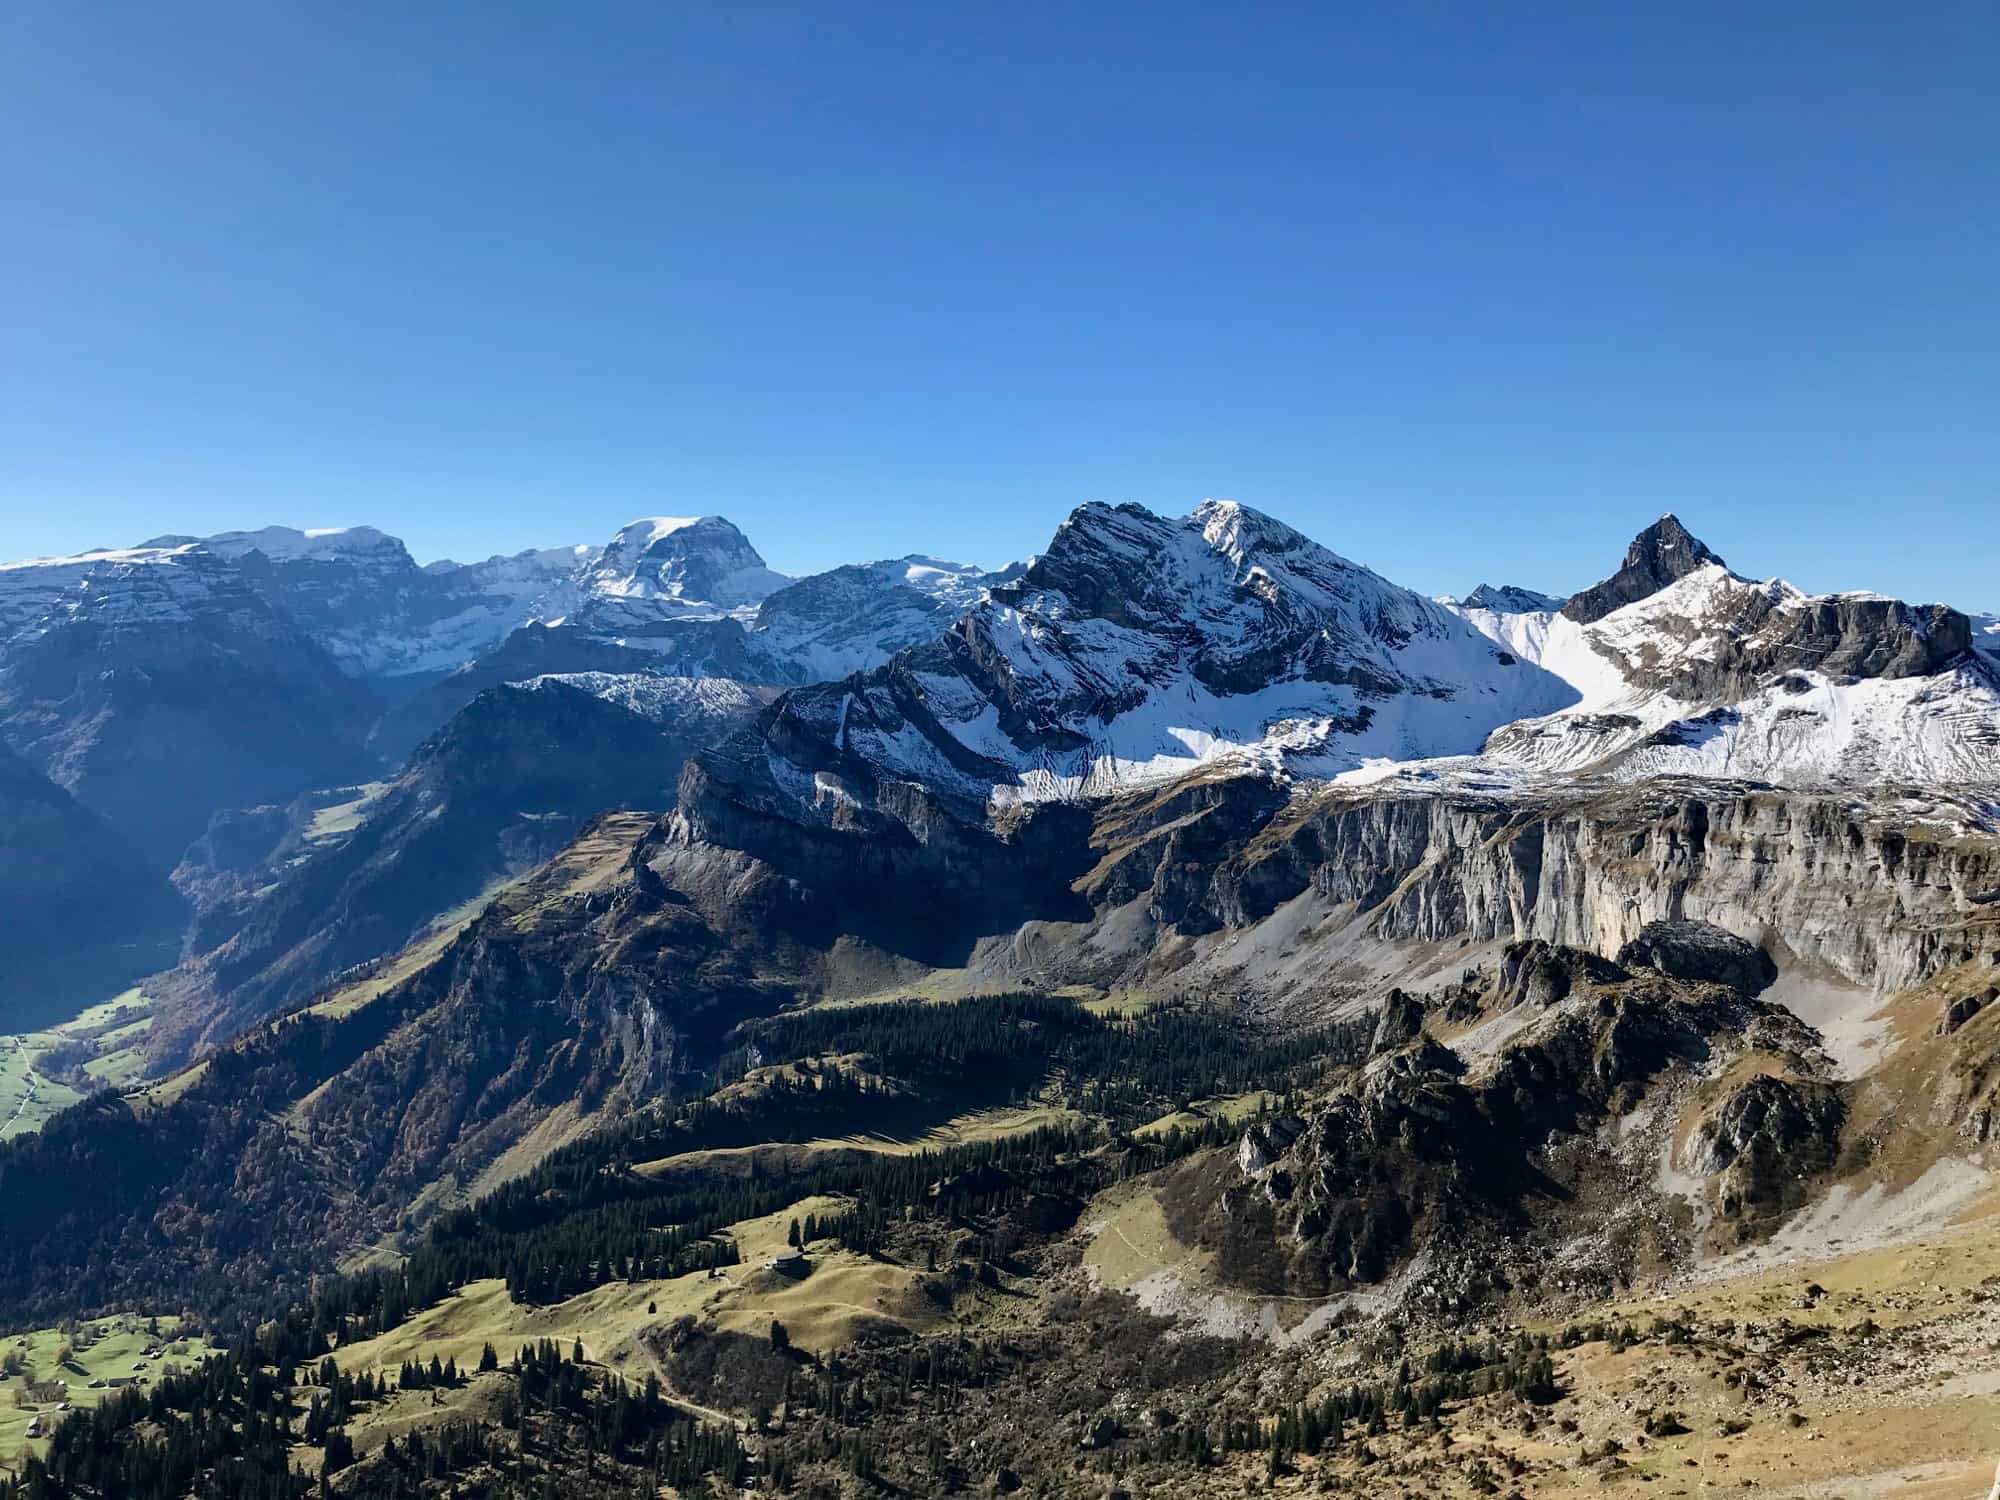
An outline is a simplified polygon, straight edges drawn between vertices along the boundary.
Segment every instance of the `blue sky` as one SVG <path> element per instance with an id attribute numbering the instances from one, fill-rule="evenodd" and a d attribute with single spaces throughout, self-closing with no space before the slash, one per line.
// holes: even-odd
<path id="1" fill-rule="evenodd" d="M 2000 10 L 1989 4 L 1082 5 L 181 3 L 13 0 L 0 21 L 0 556 L 263 523 L 381 525 L 426 559 L 596 538 L 640 513 L 727 513 L 787 572 L 916 549 L 994 563 L 1036 549 L 1076 502 L 1126 498 L 1178 513 L 1208 494 L 1242 499 L 1414 587 L 1460 591 L 1485 577 L 1569 590 L 1608 572 L 1632 532 L 1669 507 L 1743 571 L 2000 607 Z"/>

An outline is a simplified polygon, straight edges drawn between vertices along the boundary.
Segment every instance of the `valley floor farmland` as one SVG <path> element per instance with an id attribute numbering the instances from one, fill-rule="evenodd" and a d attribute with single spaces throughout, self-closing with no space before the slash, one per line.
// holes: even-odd
<path id="1" fill-rule="evenodd" d="M 137 986 L 84 1009 L 66 1021 L 41 1030 L 0 1036 L 0 1140 L 38 1130 L 50 1117 L 99 1088 L 130 1088 L 144 1077 L 143 1037 L 151 1025 L 151 1003 Z M 67 1078 L 51 1077 L 58 1059 Z"/>

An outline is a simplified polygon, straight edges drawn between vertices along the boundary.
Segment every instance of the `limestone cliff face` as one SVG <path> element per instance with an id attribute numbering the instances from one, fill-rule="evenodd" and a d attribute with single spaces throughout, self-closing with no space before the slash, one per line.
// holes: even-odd
<path id="1" fill-rule="evenodd" d="M 1610 956 L 1656 920 L 1702 920 L 1884 990 L 1903 988 L 1948 965 L 2000 951 L 2000 833 L 1937 824 L 1845 798 L 1693 784 L 1607 790 L 1508 802 L 1456 793 L 1379 795 L 1333 790 L 1297 799 L 1260 829 L 1252 826 L 1265 807 L 1252 797 L 1209 798 L 1236 822 L 1237 850 L 1190 880 L 1189 864 L 1153 850 L 1150 886 L 1157 914 L 1186 932 L 1250 925 L 1306 890 L 1371 913 L 1381 937 L 1413 940 L 1538 938 Z M 1106 871 L 1098 877 L 1107 891 L 1121 887 Z"/>

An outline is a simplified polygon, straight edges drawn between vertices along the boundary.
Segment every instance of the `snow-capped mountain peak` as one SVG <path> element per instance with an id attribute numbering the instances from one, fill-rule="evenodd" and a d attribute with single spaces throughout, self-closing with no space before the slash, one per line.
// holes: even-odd
<path id="1" fill-rule="evenodd" d="M 272 562 L 313 561 L 353 561 L 400 570 L 415 566 L 401 541 L 370 526 L 302 528 L 274 525 L 254 530 L 225 532 L 199 539 L 206 548 L 217 555 L 234 560 L 255 552 Z"/>
<path id="2" fill-rule="evenodd" d="M 1596 617 L 1467 609 L 1466 618 L 1505 648 L 1565 678 L 1581 695 L 1578 704 L 1557 713 L 1503 727 L 1487 745 L 1485 761 L 1542 772 L 1599 771 L 1624 780 L 1664 774 L 1724 775 L 1789 784 L 1991 780 L 2000 766 L 2000 677 L 1980 643 L 2000 638 L 1946 605 L 1913 605 L 1863 590 L 1811 596 L 1783 579 L 1755 581 L 1739 577 L 1685 533 L 1656 549 L 1642 533 L 1621 573 L 1591 593 L 1637 596 Z M 1675 568 L 1679 575 L 1655 589 L 1643 586 Z"/>
<path id="3" fill-rule="evenodd" d="M 630 601 L 640 608 L 625 612 L 653 618 L 688 617 L 749 611 L 790 580 L 770 569 L 736 525 L 718 515 L 687 518 L 661 517 L 639 519 L 622 527 L 580 579 L 581 607 L 600 602 L 617 610 L 614 601 Z"/>
<path id="4" fill-rule="evenodd" d="M 224 565 L 192 539 L 167 538 L 136 547 L 100 549 L 64 557 L 51 557 L 0 563 L 0 650 L 13 641 L 35 637 L 52 628 L 86 618 L 101 623 L 142 623 L 147 620 L 184 619 L 216 595 Z"/>
<path id="5" fill-rule="evenodd" d="M 1048 548 L 1017 580 L 995 586 L 939 640 L 913 648 L 863 678 L 793 691 L 781 712 L 788 747 L 820 741 L 823 756 L 866 763 L 878 779 L 913 780 L 973 803 L 1087 795 L 1179 774 L 1222 758 L 1317 772 L 1349 767 L 1367 758 L 1470 752 L 1500 723 L 1574 702 L 1575 692 L 1559 679 L 1498 649 L 1456 614 L 1334 554 L 1281 523 L 1234 502 L 1208 502 L 1183 519 L 1163 518 L 1135 505 L 1086 504 L 1065 520 Z M 808 774 L 788 754 L 768 763 L 782 785 Z"/>

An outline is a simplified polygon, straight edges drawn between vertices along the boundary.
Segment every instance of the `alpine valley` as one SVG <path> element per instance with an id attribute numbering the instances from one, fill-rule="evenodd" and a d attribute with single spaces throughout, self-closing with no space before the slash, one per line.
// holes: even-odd
<path id="1" fill-rule="evenodd" d="M 604 541 L 428 566 L 373 528 L 174 535 L 0 570 L 0 1500 L 66 1496 L 1147 1495 L 1302 1495 L 1983 1496 L 2000 1437 L 2000 621 L 1952 607 L 1746 577 L 1668 515 L 1568 599 L 1511 582 L 1427 598 L 1234 501 L 1180 516 L 1085 504 L 1028 561 L 991 571 L 918 553 L 787 579 L 723 517 L 639 519 Z"/>

